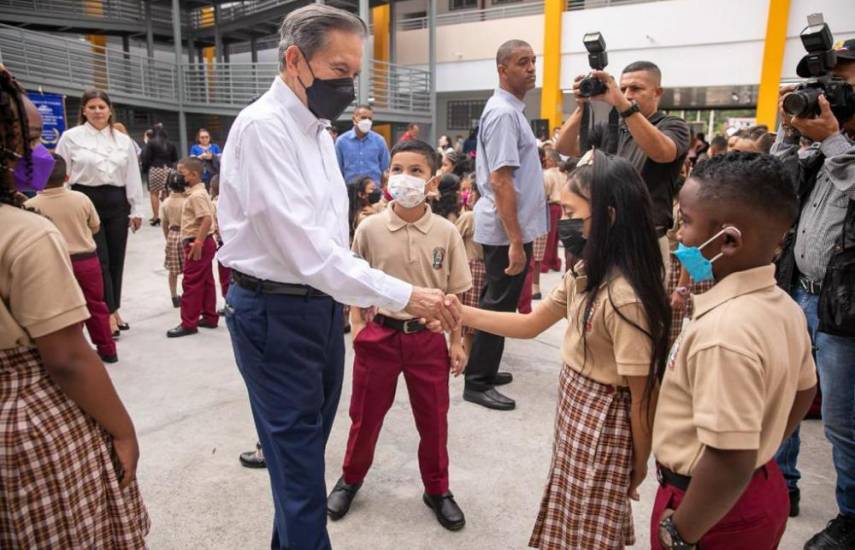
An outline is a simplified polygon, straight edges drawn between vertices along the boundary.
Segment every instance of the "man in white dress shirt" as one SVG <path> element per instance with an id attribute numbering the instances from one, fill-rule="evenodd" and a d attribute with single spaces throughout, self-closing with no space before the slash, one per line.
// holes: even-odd
<path id="1" fill-rule="evenodd" d="M 340 396 L 344 364 L 342 304 L 407 311 L 415 318 L 431 320 L 433 328 L 451 329 L 459 323 L 459 309 L 441 291 L 414 287 L 373 268 L 350 252 L 348 240 L 348 199 L 332 139 L 325 129 L 354 99 L 353 81 L 361 66 L 366 25 L 351 13 L 316 3 L 288 14 L 280 28 L 280 73 L 267 93 L 241 112 L 231 129 L 221 161 L 218 221 L 224 243 L 218 259 L 231 270 L 235 284 L 230 287 L 225 310 L 237 364 L 247 386 L 253 414 L 271 480 L 276 513 L 271 548 L 318 549 L 331 548 L 326 530 L 324 452 Z"/>

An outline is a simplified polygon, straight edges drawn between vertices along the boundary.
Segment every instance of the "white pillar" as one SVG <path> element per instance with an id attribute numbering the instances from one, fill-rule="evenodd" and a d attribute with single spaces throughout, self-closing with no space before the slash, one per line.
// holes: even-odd
<path id="1" fill-rule="evenodd" d="M 431 124 L 430 135 L 428 143 L 434 145 L 437 140 L 437 117 L 436 78 L 437 73 L 436 44 L 436 15 L 437 13 L 436 0 L 428 0 L 428 25 L 429 47 L 430 96 L 430 104 Z"/>
<path id="2" fill-rule="evenodd" d="M 172 0 L 172 20 L 176 70 L 178 94 L 179 143 L 182 152 L 181 156 L 187 153 L 188 147 L 186 116 L 184 110 L 185 93 L 184 92 L 184 81 L 182 55 L 182 39 L 180 0 Z"/>
<path id="3" fill-rule="evenodd" d="M 373 52 L 370 46 L 370 42 L 367 38 L 363 44 L 363 54 L 361 70 L 358 82 L 357 99 L 357 104 L 367 104 L 371 93 L 371 70 L 373 58 Z M 366 25 L 370 25 L 370 9 L 369 0 L 359 0 L 359 17 L 364 21 Z"/>

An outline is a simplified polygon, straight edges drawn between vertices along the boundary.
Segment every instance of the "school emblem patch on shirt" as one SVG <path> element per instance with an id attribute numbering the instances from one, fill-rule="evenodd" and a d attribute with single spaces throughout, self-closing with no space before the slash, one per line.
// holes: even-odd
<path id="1" fill-rule="evenodd" d="M 446 253 L 445 248 L 441 247 L 435 247 L 432 253 L 432 266 L 436 271 L 442 268 Z"/>

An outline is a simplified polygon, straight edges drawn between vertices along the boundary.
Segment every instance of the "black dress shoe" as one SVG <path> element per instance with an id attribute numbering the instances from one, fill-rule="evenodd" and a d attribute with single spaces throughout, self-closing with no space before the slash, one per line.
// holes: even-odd
<path id="1" fill-rule="evenodd" d="M 113 340 L 117 340 L 120 338 L 121 334 L 120 330 L 117 330 L 112 332 L 112 336 Z"/>
<path id="2" fill-rule="evenodd" d="M 790 489 L 788 493 L 789 495 L 789 517 L 797 517 L 800 513 L 800 491 L 797 487 L 796 489 Z"/>
<path id="3" fill-rule="evenodd" d="M 158 218 L 153 218 L 149 220 L 150 227 L 151 226 L 159 226 L 161 222 L 162 221 Z"/>
<path id="4" fill-rule="evenodd" d="M 118 362 L 118 358 L 116 354 L 109 355 L 104 353 L 98 352 L 99 357 L 101 358 L 102 362 L 107 363 L 113 364 Z"/>
<path id="5" fill-rule="evenodd" d="M 116 326 L 118 327 L 120 331 L 128 331 L 130 328 L 128 324 L 129 323 L 124 322 L 122 323 L 120 323 Z"/>
<path id="6" fill-rule="evenodd" d="M 541 292 L 537 292 L 532 295 L 532 300 L 542 300 L 542 294 Z"/>
<path id="7" fill-rule="evenodd" d="M 239 458 L 241 465 L 247 468 L 259 469 L 266 468 L 266 462 L 263 455 L 260 444 L 256 444 L 256 450 L 244 452 L 240 454 Z"/>
<path id="8" fill-rule="evenodd" d="M 463 400 L 480 405 L 493 410 L 513 410 L 515 407 L 515 401 L 501 394 L 495 388 L 491 388 L 485 391 L 479 391 L 464 389 Z"/>
<path id="9" fill-rule="evenodd" d="M 195 328 L 186 328 L 181 325 L 167 331 L 167 338 L 174 338 L 186 336 L 195 334 L 199 331 Z"/>
<path id="10" fill-rule="evenodd" d="M 850 550 L 855 547 L 855 517 L 845 516 L 841 514 L 827 524 L 826 528 L 812 537 L 804 546 L 804 550 Z"/>
<path id="11" fill-rule="evenodd" d="M 499 386 L 508 384 L 513 381 L 513 377 L 512 373 L 506 372 L 498 372 L 495 376 L 493 380 L 493 386 Z"/>
<path id="12" fill-rule="evenodd" d="M 327 513 L 331 520 L 339 520 L 347 514 L 354 498 L 362 484 L 350 485 L 345 482 L 342 476 L 337 482 L 327 499 Z"/>
<path id="13" fill-rule="evenodd" d="M 423 497 L 424 503 L 433 510 L 439 523 L 445 528 L 452 531 L 456 531 L 462 529 L 465 525 L 465 515 L 455 501 L 452 493 L 448 492 L 442 495 L 429 495 L 424 492 Z"/>
<path id="14" fill-rule="evenodd" d="M 180 306 L 181 300 L 180 296 L 173 296 L 172 299 L 172 303 L 174 308 L 179 308 Z"/>
<path id="15" fill-rule="evenodd" d="M 201 318 L 198 322 L 198 326 L 203 328 L 210 329 L 214 329 L 218 328 L 218 323 L 214 322 L 213 323 L 202 319 Z"/>

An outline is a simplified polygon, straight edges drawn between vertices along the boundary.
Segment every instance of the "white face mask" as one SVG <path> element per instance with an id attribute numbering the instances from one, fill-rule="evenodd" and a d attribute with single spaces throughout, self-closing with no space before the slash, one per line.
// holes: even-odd
<path id="1" fill-rule="evenodd" d="M 426 181 L 420 178 L 404 174 L 396 174 L 390 176 L 388 181 L 389 191 L 396 202 L 405 208 L 413 208 L 425 201 L 425 193 Z"/>
<path id="2" fill-rule="evenodd" d="M 368 133 L 371 130 L 373 123 L 371 119 L 363 119 L 358 121 L 356 125 L 359 131 L 364 134 Z"/>

